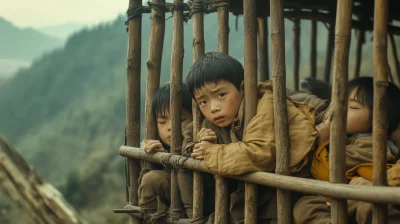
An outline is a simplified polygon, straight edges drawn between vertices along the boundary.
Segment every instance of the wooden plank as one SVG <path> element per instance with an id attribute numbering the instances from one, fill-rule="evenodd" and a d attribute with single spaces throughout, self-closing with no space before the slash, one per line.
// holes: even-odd
<path id="1" fill-rule="evenodd" d="M 171 59 L 171 78 L 170 101 L 170 112 L 172 125 L 171 126 L 171 153 L 174 154 L 173 150 L 181 147 L 182 143 L 182 91 L 183 87 L 182 85 L 183 65 L 184 49 L 183 18 L 183 14 L 182 10 L 176 10 L 173 15 L 173 37 Z M 178 170 L 173 168 L 171 171 L 171 212 L 179 211 L 183 211 L 183 206 L 181 202 L 181 195 L 179 189 L 177 178 Z M 178 5 L 184 2 L 181 0 L 175 0 L 175 3 Z"/>
<path id="2" fill-rule="evenodd" d="M 276 144 L 276 174 L 281 175 L 290 175 L 289 150 L 290 145 L 288 127 L 288 119 L 286 96 L 286 82 L 285 59 L 285 38 L 284 19 L 283 14 L 284 10 L 283 5 L 283 0 L 270 1 L 271 7 L 271 25 L 272 59 L 272 65 L 274 105 L 274 125 Z M 283 224 L 287 224 L 291 223 L 291 209 L 290 192 L 282 189 L 277 189 L 277 195 L 278 223 Z M 299 25 L 300 21 L 296 21 L 295 24 L 295 43 L 297 47 L 295 55 L 299 56 L 299 39 L 300 31 Z M 295 88 L 298 89 L 298 80 L 296 84 Z M 294 66 L 300 66 L 298 64 Z"/>
<path id="3" fill-rule="evenodd" d="M 346 157 L 344 148 L 346 147 L 346 132 L 347 112 L 348 90 L 347 86 L 348 78 L 348 71 L 349 49 L 351 33 L 351 24 L 353 0 L 338 0 L 337 7 L 335 37 L 334 62 L 334 78 L 332 94 L 332 109 L 330 131 L 330 151 L 329 155 L 330 173 L 330 182 L 335 183 L 346 183 L 345 168 Z M 332 198 L 331 205 L 331 218 L 332 224 L 347 224 L 347 201 Z M 329 80 L 326 76 L 324 80 Z"/>
<path id="4" fill-rule="evenodd" d="M 244 126 L 245 130 L 250 120 L 255 116 L 258 101 L 257 96 L 257 30 L 256 7 L 256 0 L 244 0 L 243 3 L 244 36 L 244 95 L 245 113 Z M 257 185 L 249 183 L 245 183 L 245 201 L 244 222 L 247 224 L 257 224 Z"/>
<path id="5" fill-rule="evenodd" d="M 388 73 L 389 75 L 387 53 L 388 16 L 388 0 L 375 0 L 374 19 L 374 29 L 373 34 L 374 38 L 373 43 L 374 71 L 374 86 L 373 121 L 373 185 L 382 186 L 387 185 L 386 156 L 387 142 L 388 137 L 387 132 L 388 128 L 387 113 L 388 104 L 387 99 Z M 374 204 L 372 222 L 374 224 L 387 223 L 387 205 L 379 204 Z"/>

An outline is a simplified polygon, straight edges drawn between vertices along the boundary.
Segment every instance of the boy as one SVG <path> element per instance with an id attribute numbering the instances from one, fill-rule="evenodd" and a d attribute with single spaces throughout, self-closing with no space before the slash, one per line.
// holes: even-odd
<path id="1" fill-rule="evenodd" d="M 372 171 L 373 149 L 372 129 L 373 105 L 373 78 L 369 77 L 360 77 L 349 82 L 349 89 L 346 133 L 348 137 L 346 148 L 346 175 L 351 185 L 372 185 Z M 293 214 L 296 223 L 330 223 L 330 199 L 322 196 L 305 196 L 296 203 Z M 319 146 L 314 155 L 311 167 L 311 173 L 316 179 L 329 181 L 329 147 L 330 115 L 327 113 L 323 122 L 315 127 L 319 133 L 318 144 Z M 400 112 L 400 102 L 398 98 L 400 91 L 394 84 L 389 83 L 387 90 L 388 104 L 388 114 L 387 118 L 388 124 L 388 137 L 396 129 L 400 121 L 398 115 Z M 372 204 L 364 202 L 348 200 L 348 212 L 351 223 L 371 223 Z M 388 141 L 386 162 L 389 164 L 395 163 L 398 158 L 398 148 L 392 143 Z M 400 209 L 399 205 L 389 205 L 389 223 L 398 223 L 400 219 Z M 388 175 L 389 185 L 396 186 L 396 178 L 399 178 L 399 166 L 388 169 Z"/>
<path id="2" fill-rule="evenodd" d="M 249 172 L 260 171 L 275 172 L 275 143 L 273 117 L 273 106 L 272 81 L 259 83 L 258 88 L 259 101 L 257 107 L 257 113 L 244 131 L 243 124 L 244 113 L 242 83 L 244 79 L 244 71 L 242 65 L 235 59 L 222 53 L 210 52 L 199 58 L 190 69 L 186 82 L 192 97 L 196 102 L 205 118 L 202 124 L 203 129 L 199 132 L 195 144 L 184 144 L 184 151 L 192 150 L 191 157 L 204 160 L 205 166 L 215 174 L 222 175 L 238 175 Z M 314 130 L 314 120 L 317 111 L 312 106 L 305 103 L 297 103 L 287 100 L 289 131 L 291 145 L 290 152 L 290 164 L 291 172 L 299 176 L 308 176 L 304 171 L 309 160 L 308 155 L 312 150 L 318 133 Z M 275 189 L 267 187 L 259 187 L 259 198 L 258 202 L 259 210 L 258 223 L 269 223 L 277 218 Z M 239 183 L 239 189 L 231 195 L 230 213 L 235 222 L 243 220 L 244 216 L 244 198 L 243 185 Z"/>
<path id="3" fill-rule="evenodd" d="M 139 206 L 146 212 L 156 212 L 155 219 L 159 217 L 164 216 L 168 209 L 170 202 L 170 178 L 171 180 L 170 170 L 163 169 L 165 170 L 143 170 L 143 171 L 139 180 L 140 185 L 139 190 Z M 154 97 L 152 103 L 152 117 L 156 120 L 159 139 L 155 140 L 144 140 L 144 148 L 147 153 L 163 152 L 167 152 L 170 150 L 171 142 L 171 129 L 170 106 L 170 84 L 168 83 L 159 88 Z M 192 121 L 192 116 L 191 112 L 192 108 L 192 102 L 185 85 L 183 85 L 182 98 L 182 129 Z"/>

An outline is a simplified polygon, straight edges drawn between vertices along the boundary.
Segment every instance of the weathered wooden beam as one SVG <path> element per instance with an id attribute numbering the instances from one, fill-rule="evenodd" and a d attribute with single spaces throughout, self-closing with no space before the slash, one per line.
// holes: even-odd
<path id="1" fill-rule="evenodd" d="M 270 79 L 269 76 L 269 62 L 268 41 L 269 36 L 268 27 L 268 17 L 265 17 L 261 18 L 257 18 L 258 22 L 258 81 L 265 81 Z"/>
<path id="2" fill-rule="evenodd" d="M 228 185 L 228 181 L 226 178 L 216 175 L 215 176 L 215 220 L 214 218 L 216 224 L 221 224 L 228 223 L 228 204 L 229 200 L 228 199 L 229 194 Z M 228 5 L 218 7 L 217 11 L 218 23 L 218 51 L 228 55 L 229 51 L 229 16 Z"/>
<path id="3" fill-rule="evenodd" d="M 356 78 L 360 76 L 361 61 L 362 55 L 362 46 L 365 40 L 365 32 L 361 30 L 356 30 L 356 42 L 357 40 L 356 47 L 355 65 L 354 72 L 354 78 Z"/>
<path id="4" fill-rule="evenodd" d="M 329 154 L 330 176 L 330 182 L 335 183 L 346 183 L 345 169 L 346 157 L 345 150 L 343 150 L 346 146 L 346 130 L 347 112 L 348 90 L 347 86 L 348 78 L 348 68 L 349 52 L 351 32 L 351 24 L 353 0 L 338 0 L 337 7 L 335 34 L 334 65 L 333 74 L 334 72 L 334 78 L 332 96 L 332 109 L 330 131 L 330 150 Z M 338 199 L 336 197 L 331 200 L 331 218 L 332 224 L 346 224 L 348 220 L 347 205 L 347 201 Z"/>
<path id="5" fill-rule="evenodd" d="M 335 25 L 336 24 L 333 23 L 329 24 L 328 37 L 326 54 L 325 65 L 324 77 L 324 81 L 329 83 L 330 81 L 331 68 L 332 64 L 332 59 L 334 47 L 335 37 Z"/>
<path id="6" fill-rule="evenodd" d="M 174 12 L 173 25 L 173 35 L 171 59 L 171 69 L 170 100 L 171 130 L 171 149 L 180 148 L 182 144 L 182 95 L 183 85 L 182 81 L 183 71 L 184 45 L 183 10 L 177 10 Z M 171 171 L 171 212 L 179 211 L 183 211 L 183 207 L 177 178 L 178 174 L 178 170 L 173 168 Z M 184 3 L 181 0 L 174 0 L 177 5 Z M 169 152 L 174 153 L 172 150 Z M 178 215 L 182 212 L 178 212 Z"/>
<path id="7" fill-rule="evenodd" d="M 389 38 L 391 44 L 391 48 L 393 60 L 395 71 L 395 72 L 397 76 L 397 81 L 400 86 L 400 64 L 399 57 L 397 52 L 396 43 L 392 34 L 391 35 L 390 33 Z"/>
<path id="8" fill-rule="evenodd" d="M 375 0 L 374 19 L 374 29 L 373 34 L 374 38 L 373 43 L 374 71 L 374 88 L 373 111 L 373 185 L 382 186 L 387 185 L 386 161 L 387 138 L 388 140 L 387 131 L 388 127 L 387 114 L 388 105 L 387 98 L 387 91 L 389 70 L 387 56 L 388 15 L 389 13 L 388 4 L 388 0 Z M 374 204 L 372 222 L 374 224 L 387 223 L 387 205 L 381 204 Z"/>
<path id="9" fill-rule="evenodd" d="M 299 88 L 299 81 L 300 61 L 300 34 L 301 36 L 300 29 L 300 19 L 296 18 L 293 21 L 293 36 L 294 58 L 293 63 L 294 61 L 293 70 L 293 84 L 294 84 L 293 88 L 296 92 Z"/>
<path id="10" fill-rule="evenodd" d="M 140 95 L 141 87 L 140 83 L 141 67 L 141 39 L 142 15 L 128 15 L 128 43 L 127 64 L 126 68 L 127 76 L 126 114 L 126 142 L 128 146 L 140 146 L 140 105 L 141 99 Z M 128 201 L 133 205 L 138 205 L 138 190 L 139 186 L 138 181 L 141 169 L 140 161 L 128 158 L 126 162 L 128 197 Z M 142 0 L 129 0 L 129 7 L 128 12 L 132 13 L 136 9 L 142 7 Z M 132 216 L 130 218 L 130 223 L 133 224 L 140 223 L 137 219 Z"/>
<path id="11" fill-rule="evenodd" d="M 193 63 L 201 56 L 205 54 L 204 29 L 204 13 L 200 9 L 196 9 L 199 11 L 192 15 L 193 27 L 193 51 L 192 53 Z M 203 217 L 203 207 L 204 185 L 204 177 L 203 173 L 198 172 L 194 171 L 193 174 L 193 219 L 195 219 Z M 193 106 L 193 139 L 196 139 L 199 130 L 201 126 L 202 116 L 200 111 L 195 100 L 192 104 Z"/>
<path id="12" fill-rule="evenodd" d="M 286 99 L 286 81 L 285 58 L 285 35 L 283 11 L 283 0 L 270 1 L 271 25 L 272 66 L 274 107 L 274 125 L 276 144 L 276 174 L 283 175 L 290 175 L 290 157 L 289 150 L 290 144 L 289 140 L 287 104 Z M 290 191 L 281 189 L 277 189 L 277 196 L 278 222 L 281 224 L 287 224 L 291 223 L 291 202 Z M 295 56 L 299 57 L 299 52 L 300 21 L 295 21 L 294 35 L 296 36 L 294 41 L 297 46 L 295 46 Z M 299 59 L 298 57 L 295 69 L 295 89 L 298 90 L 298 79 Z"/>
<path id="13" fill-rule="evenodd" d="M 257 103 L 257 61 L 257 28 L 256 5 L 256 0 L 244 0 L 243 4 L 244 36 L 244 96 L 245 112 L 244 127 L 245 129 L 252 118 L 253 118 L 256 113 Z M 244 222 L 247 224 L 257 224 L 257 185 L 250 183 L 245 183 L 245 201 Z"/>
<path id="14" fill-rule="evenodd" d="M 346 184 L 332 183 L 324 181 L 288 176 L 265 172 L 255 172 L 238 176 L 228 176 L 231 178 L 244 181 L 277 188 L 292 191 L 301 192 L 309 194 L 315 194 L 349 200 L 356 200 L 377 203 L 381 203 L 400 204 L 400 192 L 397 188 L 385 186 L 358 186 Z M 171 155 L 168 153 L 163 153 L 147 154 L 143 149 L 126 146 L 122 146 L 118 149 L 121 156 L 163 164 L 170 166 L 174 165 L 180 167 L 205 173 L 211 173 L 209 169 L 204 165 L 204 161 L 176 155 Z"/>
<path id="15" fill-rule="evenodd" d="M 316 20 L 312 20 L 311 23 L 311 41 L 310 60 L 310 74 L 312 78 L 317 79 L 317 22 Z"/>
<path id="16" fill-rule="evenodd" d="M 59 223 L 74 224 L 84 223 L 84 221 L 79 217 L 73 209 L 63 198 L 60 192 L 56 190 L 53 186 L 43 181 L 38 175 L 26 162 L 13 146 L 0 136 L 0 186 L 4 189 L 6 194 L 10 197 L 13 202 L 17 204 L 23 216 L 22 217 L 28 221 L 32 221 L 35 223 L 55 224 Z"/>
<path id="17" fill-rule="evenodd" d="M 159 87 L 160 83 L 160 78 L 163 47 L 165 31 L 165 12 L 159 10 L 155 8 L 151 8 L 151 26 L 149 47 L 147 63 L 146 91 L 145 114 L 145 139 L 158 139 L 157 128 L 156 122 L 152 114 L 152 101 L 155 94 Z M 142 163 L 147 168 L 154 169 L 156 164 Z M 166 0 L 153 0 L 152 3 L 155 4 L 164 4 Z"/>

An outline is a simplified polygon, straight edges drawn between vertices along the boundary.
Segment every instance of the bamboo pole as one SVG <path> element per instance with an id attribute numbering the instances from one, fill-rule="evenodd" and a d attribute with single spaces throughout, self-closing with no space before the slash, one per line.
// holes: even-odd
<path id="1" fill-rule="evenodd" d="M 128 22 L 128 42 L 127 65 L 126 69 L 127 73 L 127 84 L 126 107 L 126 135 L 127 145 L 139 147 L 140 145 L 140 103 L 141 99 L 140 94 L 141 54 L 141 34 L 142 16 L 141 14 L 134 16 Z M 140 171 L 140 161 L 131 159 L 127 159 L 128 187 L 129 203 L 132 205 L 138 205 L 138 182 Z M 142 0 L 129 0 L 129 6 L 130 10 L 142 7 Z M 139 221 L 130 215 L 130 223 L 139 223 Z"/>
<path id="2" fill-rule="evenodd" d="M 351 33 L 351 26 L 352 10 L 353 0 L 338 0 L 337 7 L 335 36 L 334 67 L 334 77 L 332 94 L 332 109 L 330 131 L 330 151 L 329 155 L 330 173 L 330 182 L 335 183 L 346 183 L 345 170 L 346 157 L 344 149 L 346 145 L 346 131 L 347 113 L 348 91 L 347 87 L 348 77 L 348 69 L 349 49 Z M 331 205 L 331 220 L 333 224 L 347 224 L 347 201 L 334 198 L 332 198 Z"/>
<path id="3" fill-rule="evenodd" d="M 332 55 L 334 47 L 335 35 L 335 23 L 331 23 L 329 29 L 328 34 L 328 38 L 326 55 L 325 68 L 324 77 L 324 81 L 326 82 L 330 82 L 330 77 L 332 62 Z"/>
<path id="4" fill-rule="evenodd" d="M 173 35 L 171 59 L 171 69 L 170 100 L 171 130 L 171 154 L 174 154 L 173 150 L 181 147 L 182 143 L 182 92 L 183 86 L 182 82 L 183 68 L 184 48 L 183 11 L 178 9 L 173 13 Z M 173 168 L 171 171 L 171 212 L 179 211 L 178 216 L 183 210 L 183 206 L 181 202 L 181 195 L 179 189 L 177 177 L 178 173 L 178 170 Z M 176 5 L 182 4 L 183 0 L 175 0 Z"/>
<path id="5" fill-rule="evenodd" d="M 299 79 L 300 59 L 300 20 L 299 18 L 295 18 L 293 22 L 293 33 L 294 57 L 294 63 L 293 70 L 294 68 L 293 77 L 293 81 L 294 87 L 293 89 L 297 91 L 299 88 Z"/>
<path id="6" fill-rule="evenodd" d="M 257 103 L 257 29 L 256 6 L 256 0 L 244 0 L 243 3 L 244 36 L 244 90 L 245 116 L 244 127 L 245 129 L 252 118 L 253 118 L 256 113 Z M 245 201 L 244 222 L 247 224 L 257 223 L 257 185 L 245 182 Z"/>
<path id="7" fill-rule="evenodd" d="M 310 61 L 310 65 L 311 77 L 315 79 L 317 79 L 317 22 L 316 20 L 312 20 L 311 23 L 311 42 Z"/>
<path id="8" fill-rule="evenodd" d="M 381 203 L 400 204 L 400 193 L 397 188 L 385 186 L 359 186 L 337 183 L 332 183 L 325 181 L 316 180 L 297 177 L 280 175 L 266 172 L 256 172 L 237 176 L 228 176 L 231 178 L 244 181 L 291 191 L 302 192 L 308 194 L 315 194 L 328 197 L 332 197 L 349 200 L 355 200 L 376 203 Z M 118 153 L 122 156 L 137 159 L 144 160 L 155 163 L 161 163 L 172 167 L 172 165 L 206 173 L 210 173 L 210 170 L 204 165 L 204 161 L 166 153 L 147 154 L 143 149 L 126 146 L 121 146 Z"/>
<path id="9" fill-rule="evenodd" d="M 262 18 L 258 18 L 258 50 L 259 48 L 258 55 L 258 74 L 259 80 L 257 81 L 264 81 L 269 80 L 269 62 L 268 41 L 268 20 L 267 16 Z"/>
<path id="10" fill-rule="evenodd" d="M 285 52 L 285 38 L 284 19 L 283 15 L 284 9 L 284 5 L 283 0 L 270 1 L 271 28 L 272 64 L 272 68 L 274 96 L 274 125 L 276 144 L 276 174 L 281 175 L 290 175 L 290 167 L 289 160 L 290 162 L 289 147 L 290 147 L 287 115 L 286 88 Z M 290 191 L 279 189 L 277 189 L 277 196 L 278 222 L 281 224 L 287 224 L 291 223 L 291 206 Z M 297 52 L 299 49 L 295 49 Z"/>
<path id="11" fill-rule="evenodd" d="M 400 85 L 400 64 L 399 57 L 398 57 L 396 45 L 393 34 L 390 34 L 389 37 L 389 41 L 390 39 L 392 53 L 393 61 L 395 68 L 395 72 L 397 76 L 397 80 L 399 85 Z"/>
<path id="12" fill-rule="evenodd" d="M 151 8 L 151 29 L 150 36 L 149 49 L 147 63 L 146 92 L 145 115 L 145 139 L 158 139 L 157 128 L 156 122 L 152 115 L 152 101 L 155 94 L 159 87 L 160 83 L 160 78 L 163 47 L 165 31 L 165 12 L 161 12 L 156 8 Z M 156 164 L 142 163 L 145 167 L 152 169 L 156 168 Z M 152 2 L 156 4 L 164 4 L 166 0 L 153 0 Z"/>
<path id="13" fill-rule="evenodd" d="M 362 53 L 362 46 L 364 42 L 364 36 L 365 32 L 361 30 L 356 30 L 356 39 L 357 43 L 356 48 L 356 54 L 355 63 L 354 78 L 358 78 L 360 76 L 360 72 Z"/>
<path id="14" fill-rule="evenodd" d="M 228 223 L 228 181 L 227 179 L 217 175 L 215 175 L 215 182 L 216 186 L 215 197 L 215 223 L 219 224 L 223 224 Z M 218 50 L 223 53 L 228 54 L 229 50 L 229 16 L 228 5 L 222 6 L 217 8 L 218 26 Z"/>
<path id="15" fill-rule="evenodd" d="M 388 0 L 375 0 L 374 19 L 374 36 L 373 45 L 374 67 L 374 86 L 373 121 L 373 185 L 382 186 L 387 185 L 386 165 L 387 133 L 388 126 L 387 115 L 388 102 L 387 101 L 388 72 L 387 49 L 388 10 Z M 372 223 L 376 224 L 385 223 L 387 222 L 387 205 L 381 204 L 374 204 L 373 211 Z"/>
<path id="16" fill-rule="evenodd" d="M 192 16 L 193 26 L 193 62 L 195 62 L 200 56 L 204 55 L 205 51 L 204 34 L 204 15 L 201 9 L 196 9 L 197 13 L 196 11 Z M 204 175 L 200 172 L 195 171 L 193 174 L 193 219 L 203 218 L 203 209 L 204 179 Z M 200 130 L 201 124 L 201 113 L 195 101 L 192 102 L 193 108 L 193 139 L 196 139 L 198 131 Z M 196 0 L 198 5 L 203 5 L 203 0 Z"/>

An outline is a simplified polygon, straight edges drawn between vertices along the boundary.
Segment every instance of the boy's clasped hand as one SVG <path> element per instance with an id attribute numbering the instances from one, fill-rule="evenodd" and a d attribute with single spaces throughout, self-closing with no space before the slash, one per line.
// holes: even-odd
<path id="1" fill-rule="evenodd" d="M 197 142 L 199 143 L 195 144 L 195 145 L 193 149 L 193 153 L 191 154 L 192 158 L 198 159 L 200 160 L 204 160 L 205 153 L 206 149 L 212 145 L 217 143 L 217 138 L 216 134 L 213 130 L 206 128 L 202 128 L 199 132 L 197 136 Z"/>

